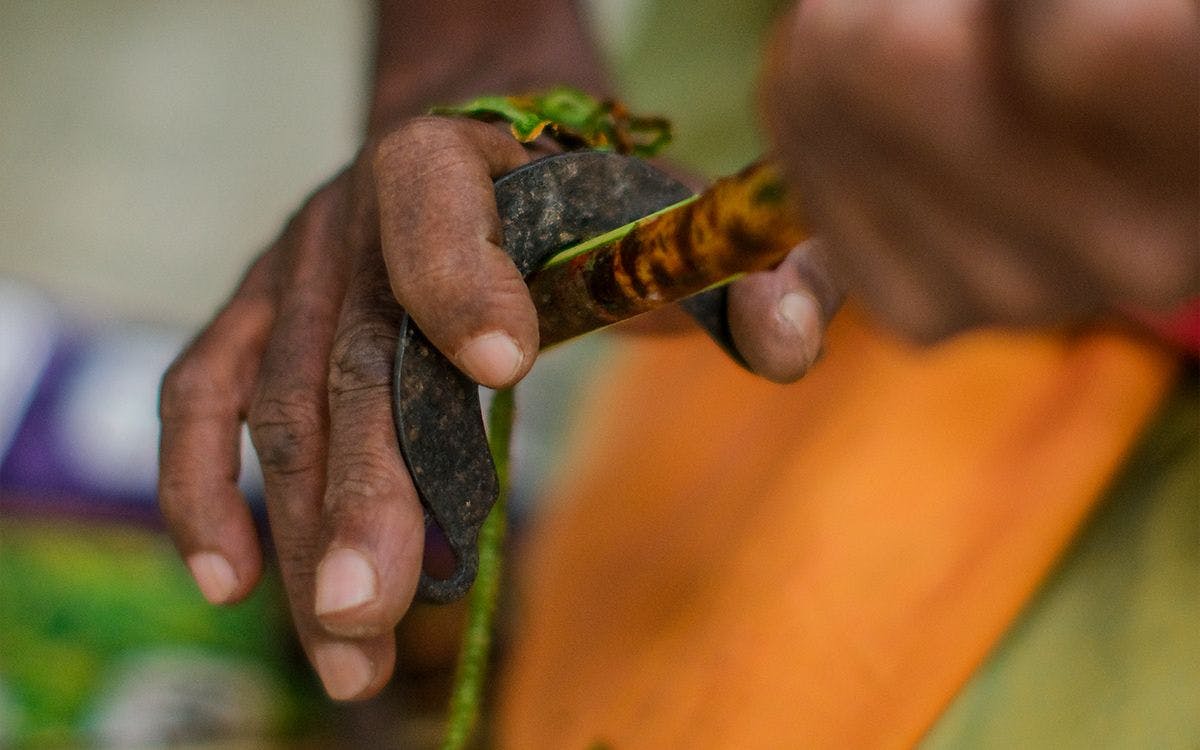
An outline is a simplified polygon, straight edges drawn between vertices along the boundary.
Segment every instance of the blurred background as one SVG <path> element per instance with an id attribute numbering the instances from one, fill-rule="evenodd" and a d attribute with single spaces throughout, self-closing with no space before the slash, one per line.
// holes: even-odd
<path id="1" fill-rule="evenodd" d="M 158 525 L 155 503 L 158 380 L 169 361 L 229 292 L 249 260 L 267 243 L 309 190 L 354 153 L 362 110 L 370 7 L 367 2 L 156 2 L 116 0 L 89 3 L 0 1 L 0 412 L 0 746 L 60 747 L 73 745 L 127 747 L 243 742 L 250 746 L 317 735 L 305 718 L 322 705 L 319 690 L 296 656 L 277 583 L 270 578 L 250 602 L 221 610 L 205 605 Z M 261 488 L 248 450 L 244 488 L 256 500 Z"/>
<path id="2" fill-rule="evenodd" d="M 154 493 L 158 425 L 155 410 L 159 377 L 171 359 L 231 290 L 247 264 L 274 236 L 307 194 L 354 155 L 363 118 L 372 28 L 369 1 L 278 0 L 153 2 L 149 0 L 0 0 L 0 747 L 213 745 L 336 744 L 324 716 L 335 714 L 296 655 L 277 585 L 271 580 L 246 604 L 222 610 L 205 606 L 158 525 Z M 593 0 L 590 17 L 628 101 L 636 110 L 669 115 L 679 126 L 674 158 L 709 176 L 737 169 L 760 150 L 750 97 L 760 35 L 777 1 L 739 4 Z M 572 395 L 594 375 L 608 344 L 600 340 L 556 351 L 536 368 L 520 419 L 517 476 L 518 508 L 526 508 L 553 464 L 569 420 Z M 251 452 L 245 451 L 247 494 L 256 499 L 260 488 Z M 413 737 L 431 735 L 430 718 L 413 715 Z M 340 717 L 348 732 L 361 731 L 363 719 Z"/>

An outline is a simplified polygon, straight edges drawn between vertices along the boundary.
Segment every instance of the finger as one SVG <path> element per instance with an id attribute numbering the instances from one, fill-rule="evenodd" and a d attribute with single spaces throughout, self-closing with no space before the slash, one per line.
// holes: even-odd
<path id="1" fill-rule="evenodd" d="M 730 327 L 739 351 L 755 372 L 775 382 L 791 382 L 803 376 L 817 359 L 822 349 L 825 329 L 841 301 L 840 287 L 836 284 L 815 240 L 810 240 L 795 248 L 776 269 L 748 275 L 734 283 L 729 290 L 728 309 Z"/>
<path id="2" fill-rule="evenodd" d="M 1173 212 L 1130 193 L 1117 176 L 1104 170 L 1068 143 L 1031 130 L 999 98 L 985 55 L 989 48 L 962 18 L 950 14 L 937 20 L 938 33 L 912 32 L 921 25 L 894 14 L 857 29 L 858 53 L 883 65 L 889 53 L 907 60 L 882 77 L 865 74 L 879 65 L 838 66 L 829 61 L 828 43 L 811 52 L 839 77 L 825 91 L 779 89 L 804 105 L 826 104 L 822 111 L 774 125 L 780 133 L 791 123 L 793 137 L 778 140 L 786 162 L 793 164 L 793 177 L 804 181 L 802 194 L 829 204 L 856 203 L 863 206 L 883 243 L 878 247 L 915 274 L 912 291 L 940 297 L 947 315 L 906 330 L 920 340 L 938 339 L 964 327 L 985 322 L 1046 322 L 1056 306 L 1065 311 L 1095 310 L 1115 300 L 1152 302 L 1178 298 L 1194 254 L 1186 253 L 1186 222 L 1194 227 L 1194 212 Z M 896 311 L 895 288 L 875 269 L 860 266 L 854 270 L 860 282 L 869 274 L 875 288 L 868 303 Z M 821 231 L 861 231 L 823 226 L 818 215 L 813 225 Z M 1044 285 L 1054 280 L 1060 288 L 1055 295 L 1044 295 Z M 875 257 L 871 267 L 887 269 L 889 257 Z"/>
<path id="3" fill-rule="evenodd" d="M 382 247 L 392 291 L 429 340 L 479 383 L 492 387 L 510 386 L 528 371 L 539 347 L 536 313 L 521 275 L 501 247 L 501 231 L 491 180 L 528 161 L 527 153 L 514 139 L 489 124 L 450 118 L 417 118 L 383 140 L 373 162 L 378 193 Z"/>
<path id="4" fill-rule="evenodd" d="M 994 221 L 986 208 L 952 199 L 930 188 L 930 180 L 917 170 L 895 171 L 888 182 L 888 191 L 904 195 L 903 209 L 886 213 L 893 240 L 921 250 L 916 258 L 924 276 L 931 282 L 931 291 L 955 300 L 956 319 L 947 332 L 978 326 L 1013 326 L 1052 325 L 1081 320 L 1087 313 L 1097 313 L 1100 281 L 1069 252 L 1049 245 L 1049 239 L 1031 243 L 1026 235 L 1015 237 L 1004 231 L 1005 223 Z M 893 168 L 882 160 L 878 172 L 890 173 Z M 885 204 L 887 199 L 876 191 L 874 201 Z"/>
<path id="5" fill-rule="evenodd" d="M 360 637 L 390 633 L 411 604 L 421 569 L 424 538 L 424 514 L 403 462 L 392 421 L 391 400 L 392 365 L 403 312 L 392 298 L 381 256 L 371 253 L 353 275 L 330 357 L 329 382 L 330 435 L 327 486 L 324 507 L 325 552 L 317 574 L 314 609 L 326 629 L 341 636 Z"/>
<path id="6" fill-rule="evenodd" d="M 1200 57 L 1200 17 L 1193 0 L 1142 0 L 1120 3 L 1096 3 L 1091 0 L 1041 0 L 1037 2 L 995 3 L 1000 52 L 1014 77 L 1020 104 L 1047 129 L 1078 142 L 1091 155 L 1131 177 L 1146 180 L 1146 187 L 1168 193 L 1197 191 L 1197 105 L 1200 101 L 1200 78 L 1195 74 Z"/>
<path id="7" fill-rule="evenodd" d="M 943 69 L 961 53 L 965 40 L 952 13 L 926 18 L 897 18 L 898 6 L 884 4 L 847 14 L 845 5 L 802 3 L 783 19 L 770 49 L 761 100 L 780 163 L 802 197 L 813 232 L 823 238 L 834 275 L 846 282 L 880 321 L 911 338 L 927 341 L 943 337 L 953 316 L 955 301 L 943 295 L 922 268 L 919 249 L 898 241 L 886 216 L 904 196 L 878 191 L 880 153 L 900 153 L 912 166 L 928 158 L 931 127 L 941 126 L 954 135 L 964 115 L 956 107 L 948 117 L 952 122 L 914 125 L 910 117 L 914 107 L 927 114 L 929 107 L 940 113 L 955 87 L 924 85 L 927 80 L 944 81 Z M 854 50 L 856 65 L 846 65 L 846 50 Z M 902 6 L 913 14 L 921 11 L 914 6 Z"/>
<path id="8" fill-rule="evenodd" d="M 961 328 L 962 301 L 952 286 L 948 288 L 942 269 L 930 275 L 919 260 L 923 249 L 910 241 L 896 241 L 895 229 L 881 212 L 878 197 L 867 190 L 871 183 L 862 184 L 847 174 L 825 174 L 836 200 L 829 200 L 822 194 L 809 194 L 806 204 L 815 224 L 821 226 L 826 258 L 835 278 L 843 281 L 880 322 L 909 339 L 922 343 L 931 343 L 942 339 Z"/>
<path id="9" fill-rule="evenodd" d="M 321 678 L 326 691 L 331 698 L 341 701 L 365 699 L 376 694 L 386 686 L 392 674 L 396 651 L 394 636 L 390 634 L 371 638 L 351 640 L 324 637 L 311 639 L 305 643 L 306 652 Z"/>
<path id="10" fill-rule="evenodd" d="M 395 648 L 388 637 L 351 642 L 328 635 L 313 613 L 313 585 L 321 535 L 322 500 L 325 488 L 327 436 L 326 376 L 332 339 L 345 287 L 347 249 L 341 232 L 335 230 L 343 208 L 333 190 L 317 194 L 291 223 L 279 243 L 286 264 L 280 269 L 281 289 L 276 322 L 263 356 L 258 385 L 247 421 L 262 466 L 271 530 L 298 637 L 331 697 L 348 700 L 379 688 L 388 677 Z"/>
<path id="11" fill-rule="evenodd" d="M 849 25 L 854 34 L 836 38 L 854 45 L 859 64 L 847 67 L 841 51 L 819 36 L 813 49 L 794 55 L 816 59 L 805 72 L 820 80 L 821 71 L 834 71 L 824 87 L 778 85 L 780 95 L 809 108 L 785 123 L 777 115 L 776 130 L 791 125 L 793 138 L 779 140 L 784 154 L 807 150 L 796 158 L 811 158 L 820 149 L 826 152 L 823 176 L 859 165 L 871 167 L 853 187 L 871 183 L 880 188 L 896 174 L 905 174 L 907 184 L 918 184 L 957 214 L 986 229 L 1032 264 L 1047 257 L 1081 272 L 1066 291 L 1090 294 L 1093 303 L 1163 305 L 1186 296 L 1196 266 L 1194 197 L 1188 205 L 1188 191 L 1168 190 L 1166 196 L 1131 189 L 1127 170 L 1116 170 L 1079 147 L 1077 133 L 1057 120 L 1057 131 L 1033 126 L 1023 112 L 1014 110 L 1008 89 L 998 86 L 991 41 L 968 11 L 927 18 L 916 5 L 879 7 L 865 21 Z M 902 185 L 892 185 L 891 194 L 873 200 L 875 207 L 905 206 L 898 223 L 881 222 L 880 233 L 894 240 L 913 209 Z M 828 190 L 827 180 L 811 180 L 812 191 Z"/>
<path id="12" fill-rule="evenodd" d="M 269 277 L 272 257 L 266 253 L 251 269 L 230 302 L 170 367 L 163 380 L 160 397 L 161 435 L 160 439 L 159 504 L 170 533 L 204 597 L 213 603 L 229 603 L 248 595 L 260 577 L 262 560 L 253 519 L 239 488 L 241 428 L 257 375 L 258 364 L 274 314 Z"/>

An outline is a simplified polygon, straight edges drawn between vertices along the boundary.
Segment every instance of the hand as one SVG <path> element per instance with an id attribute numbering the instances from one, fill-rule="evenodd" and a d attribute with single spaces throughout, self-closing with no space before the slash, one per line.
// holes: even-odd
<path id="1" fill-rule="evenodd" d="M 332 698 L 345 699 L 370 696 L 387 683 L 396 656 L 392 630 L 412 601 L 423 557 L 423 514 L 397 445 L 391 420 L 390 380 L 402 305 L 432 341 L 472 378 L 493 388 L 513 384 L 530 368 L 538 348 L 536 315 L 521 276 L 498 245 L 500 230 L 491 179 L 528 161 L 526 150 L 501 129 L 474 121 L 425 117 L 411 119 L 365 148 L 358 160 L 308 200 L 277 241 L 252 266 L 236 293 L 166 373 L 161 396 L 160 504 L 171 533 L 206 598 L 215 603 L 237 602 L 254 588 L 263 567 L 255 527 L 237 488 L 240 424 L 247 421 L 263 468 L 270 525 L 298 636 Z"/>
<path id="2" fill-rule="evenodd" d="M 1039 325 L 1069 322 L 1130 308 L 1163 309 L 1197 293 L 1200 280 L 1199 192 L 1200 20 L 1192 0 L 1137 0 L 1133 2 L 961 0 L 938 2 L 825 0 L 801 3 L 782 20 L 769 52 L 761 89 L 766 125 L 813 228 L 824 240 L 832 266 L 886 324 L 919 341 L 938 339 L 965 328 L 985 324 Z"/>

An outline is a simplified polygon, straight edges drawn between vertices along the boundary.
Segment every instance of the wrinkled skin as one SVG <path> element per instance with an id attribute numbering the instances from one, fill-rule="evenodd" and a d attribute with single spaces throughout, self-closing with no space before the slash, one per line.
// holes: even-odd
<path id="1" fill-rule="evenodd" d="M 1128 306 L 1163 307 L 1196 290 L 1196 8 L 1192 4 L 1154 0 L 1132 3 L 837 2 L 813 0 L 783 18 L 772 45 L 762 87 L 766 123 L 820 240 L 801 245 L 778 269 L 744 278 L 730 292 L 730 320 L 739 347 L 754 370 L 776 381 L 795 380 L 813 363 L 846 281 L 888 323 L 905 335 L 928 340 L 983 323 L 1053 324 Z M 538 349 L 536 317 L 522 281 L 502 251 L 490 181 L 532 157 L 500 128 L 469 121 L 403 115 L 468 95 L 544 85 L 528 72 L 550 70 L 576 86 L 599 87 L 577 28 L 558 2 L 524 0 L 515 3 L 381 3 L 381 33 L 429 27 L 476 35 L 450 45 L 432 32 L 416 52 L 383 39 L 381 59 L 396 57 L 395 76 L 379 76 L 367 142 L 356 161 L 313 195 L 250 270 L 231 298 L 172 366 L 163 381 L 160 503 L 171 533 L 205 596 L 214 603 L 237 602 L 255 588 L 263 561 L 251 517 L 237 489 L 239 426 L 247 422 L 264 471 L 271 529 L 298 636 L 332 698 L 368 698 L 385 685 L 396 662 L 392 630 L 411 604 L 423 556 L 422 512 L 394 439 L 388 389 L 400 310 L 407 310 L 434 344 L 476 381 L 495 388 L 516 382 L 531 368 Z M 506 22 L 511 33 L 544 40 L 526 49 L 565 49 L 562 60 L 476 64 Z M 496 20 L 463 26 L 457 22 L 485 14 Z"/>
<path id="2" fill-rule="evenodd" d="M 482 383 L 499 387 L 516 381 L 532 364 L 537 334 L 533 308 L 519 274 L 497 244 L 500 226 L 491 195 L 491 179 L 527 161 L 528 152 L 496 127 L 470 121 L 417 118 L 372 145 L 356 163 L 309 199 L 274 245 L 256 261 L 232 299 L 168 372 L 163 384 L 160 506 L 205 595 L 214 602 L 236 601 L 250 592 L 262 567 L 252 521 L 236 488 L 238 431 L 245 418 L 262 465 L 272 530 L 300 638 L 334 697 L 346 698 L 379 689 L 389 677 L 394 648 L 391 630 L 411 602 L 422 557 L 423 516 L 397 446 L 391 422 L 389 376 L 403 305 L 441 347 Z M 365 602 L 351 602 L 356 575 L 369 594 Z M 510 351 L 488 344 L 505 335 L 519 341 Z"/>

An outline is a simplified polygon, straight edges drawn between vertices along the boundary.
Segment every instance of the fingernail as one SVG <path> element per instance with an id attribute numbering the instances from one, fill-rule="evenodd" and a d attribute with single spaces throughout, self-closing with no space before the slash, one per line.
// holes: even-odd
<path id="1" fill-rule="evenodd" d="M 345 643 L 329 643 L 317 647 L 314 652 L 314 662 L 319 675 L 329 696 L 336 700 L 346 700 L 351 699 L 363 692 L 374 678 L 374 666 L 359 648 Z"/>
<path id="2" fill-rule="evenodd" d="M 317 616 L 349 609 L 369 601 L 376 596 L 376 576 L 373 566 L 357 551 L 345 547 L 328 553 L 318 568 L 314 609 Z"/>
<path id="3" fill-rule="evenodd" d="M 238 578 L 232 566 L 224 556 L 213 552 L 203 552 L 194 554 L 187 558 L 187 564 L 202 594 L 210 603 L 219 604 L 228 601 L 238 587 Z"/>
<path id="4" fill-rule="evenodd" d="M 499 332 L 494 332 L 479 336 L 471 341 L 458 352 L 457 359 L 466 372 L 478 381 L 486 385 L 500 386 L 510 383 L 516 375 L 523 362 L 524 356 L 515 341 L 507 335 Z"/>
<path id="5" fill-rule="evenodd" d="M 819 306 L 814 298 L 807 294 L 796 292 L 790 292 L 783 295 L 778 304 L 778 313 L 781 319 L 800 336 L 809 364 L 815 362 L 820 351 L 822 335 L 822 325 Z"/>

